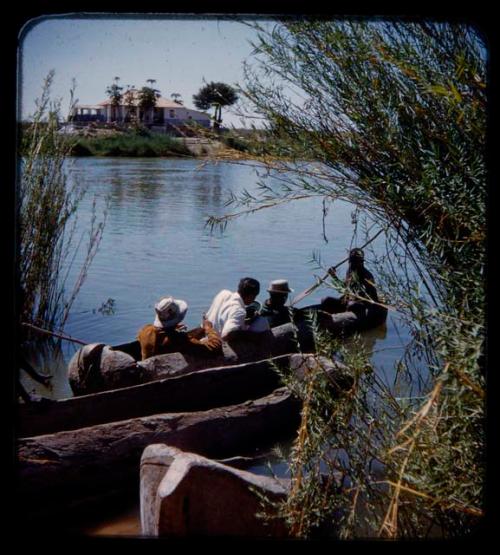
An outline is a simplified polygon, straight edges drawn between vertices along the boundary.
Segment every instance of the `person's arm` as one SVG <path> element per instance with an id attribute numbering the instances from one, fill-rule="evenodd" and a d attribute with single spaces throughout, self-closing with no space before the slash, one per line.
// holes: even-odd
<path id="1" fill-rule="evenodd" d="M 202 339 L 188 333 L 189 339 L 189 345 L 188 350 L 190 354 L 205 355 L 209 353 L 212 354 L 219 352 L 221 350 L 222 342 L 220 337 L 210 321 L 204 319 L 203 324 L 203 328 L 205 335 Z"/>
<path id="2" fill-rule="evenodd" d="M 219 334 L 208 320 L 204 322 L 204 327 L 206 335 L 206 339 L 203 340 L 203 342 L 206 346 L 207 349 L 213 352 L 221 350 L 222 342 L 221 338 Z"/>

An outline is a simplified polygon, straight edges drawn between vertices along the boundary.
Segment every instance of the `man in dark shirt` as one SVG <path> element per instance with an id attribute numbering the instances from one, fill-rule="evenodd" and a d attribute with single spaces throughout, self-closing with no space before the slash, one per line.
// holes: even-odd
<path id="1" fill-rule="evenodd" d="M 369 299 L 378 303 L 378 297 L 373 276 L 370 271 L 364 267 L 364 254 L 361 249 L 357 248 L 350 251 L 349 260 L 349 267 L 347 271 L 345 283 L 347 288 L 352 294 L 346 293 L 347 303 L 351 300 L 363 300 L 357 298 L 358 296 L 364 299 Z"/>
<path id="2" fill-rule="evenodd" d="M 293 290 L 289 288 L 288 281 L 283 279 L 279 279 L 271 282 L 267 290 L 269 293 L 269 298 L 265 301 L 259 315 L 266 317 L 269 322 L 270 327 L 276 327 L 291 321 L 290 313 L 290 309 L 285 306 L 289 293 L 293 291 Z"/>
<path id="3" fill-rule="evenodd" d="M 370 301 L 379 302 L 378 295 L 375 286 L 374 278 L 370 271 L 364 267 L 364 254 L 362 249 L 356 248 L 350 251 L 349 256 L 349 266 L 346 274 L 345 285 L 347 289 L 346 293 L 339 299 L 332 297 L 327 297 L 322 300 L 321 305 L 323 310 L 330 313 L 337 313 L 346 311 L 346 310 L 354 312 L 357 316 L 364 316 L 367 307 L 371 305 Z M 337 277 L 334 269 L 330 269 L 329 272 L 332 277 Z"/>

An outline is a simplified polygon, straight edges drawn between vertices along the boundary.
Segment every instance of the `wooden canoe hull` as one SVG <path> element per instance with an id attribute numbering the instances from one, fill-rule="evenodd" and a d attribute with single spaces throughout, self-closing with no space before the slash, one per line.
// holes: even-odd
<path id="1" fill-rule="evenodd" d="M 223 353 L 211 359 L 204 359 L 179 353 L 161 355 L 140 361 L 140 347 L 137 341 L 123 344 L 112 347 L 98 344 L 82 347 L 73 357 L 68 366 L 68 376 L 74 395 L 82 395 L 129 386 L 178 375 L 210 367 L 216 367 L 256 361 L 295 352 L 314 352 L 315 348 L 312 322 L 303 315 L 316 316 L 316 321 L 320 327 L 328 331 L 335 337 L 344 337 L 356 331 L 367 329 L 383 324 L 387 316 L 387 310 L 381 307 L 374 307 L 368 311 L 368 317 L 361 320 L 350 312 L 332 315 L 318 310 L 318 306 L 314 305 L 303 310 L 297 322 L 282 325 L 254 336 L 251 342 L 241 339 L 230 342 L 223 342 Z"/>
<path id="2" fill-rule="evenodd" d="M 264 448 L 291 435 L 299 424 L 301 402 L 283 387 L 274 390 L 268 395 L 229 406 L 213 408 L 205 411 L 169 412 L 116 421 L 71 430 L 17 439 L 18 462 L 17 467 L 18 489 L 17 496 L 25 514 L 41 514 L 77 503 L 88 503 L 136 483 L 141 455 L 145 447 L 153 443 L 164 443 L 183 450 L 214 458 L 219 458 L 250 454 L 257 448 Z M 334 393 L 352 386 L 353 380 L 345 366 L 314 355 L 291 355 L 287 364 L 299 379 L 310 372 L 327 373 Z M 260 369 L 246 364 L 245 369 L 252 373 Z M 218 376 L 228 375 L 227 368 Z M 146 386 L 159 386 L 158 382 Z"/>
<path id="3" fill-rule="evenodd" d="M 18 485 L 17 498 L 24 514 L 30 517 L 56 511 L 70 503 L 81 502 L 130 485 L 130 481 L 138 482 L 140 460 L 143 450 L 152 443 L 163 443 L 212 458 L 218 458 L 246 452 L 258 446 L 268 445 L 290 436 L 297 427 L 300 419 L 300 403 L 284 387 L 265 397 L 237 405 L 200 412 L 162 414 L 99 425 L 75 430 L 22 439 L 18 441 L 18 462 L 17 469 Z"/>
<path id="4" fill-rule="evenodd" d="M 17 408 L 17 437 L 27 437 L 69 430 L 158 413 L 207 410 L 214 407 L 234 404 L 266 395 L 280 386 L 280 378 L 273 368 L 273 364 L 281 365 L 290 364 L 290 355 L 285 355 L 268 360 L 206 369 L 136 385 L 49 402 L 45 404 L 19 404 Z"/>

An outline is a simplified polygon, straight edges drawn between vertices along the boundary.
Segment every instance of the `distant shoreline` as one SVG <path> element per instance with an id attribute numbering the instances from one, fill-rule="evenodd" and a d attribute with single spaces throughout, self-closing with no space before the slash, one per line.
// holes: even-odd
<path id="1" fill-rule="evenodd" d="M 70 156 L 80 157 L 185 157 L 228 156 L 232 152 L 236 155 L 244 154 L 248 149 L 245 144 L 232 138 L 222 138 L 218 140 L 201 137 L 175 137 L 154 133 L 145 134 L 123 133 L 118 133 L 107 135 L 78 135 L 68 135 L 67 140 L 72 142 Z"/>

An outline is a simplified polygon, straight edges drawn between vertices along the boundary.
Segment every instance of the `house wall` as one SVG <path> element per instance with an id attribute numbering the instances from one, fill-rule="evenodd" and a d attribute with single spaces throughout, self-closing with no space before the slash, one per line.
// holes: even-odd
<path id="1" fill-rule="evenodd" d="M 187 124 L 194 122 L 205 127 L 210 127 L 210 118 L 208 115 L 198 111 L 189 109 L 182 106 L 171 108 L 159 108 L 155 109 L 155 118 L 152 112 L 148 111 L 142 114 L 143 123 L 149 124 L 155 122 L 155 123 L 179 125 Z M 126 111 L 126 106 L 121 105 L 115 110 L 108 104 L 97 110 L 94 110 L 94 115 L 80 113 L 76 116 L 78 121 L 105 121 L 109 123 L 114 121 L 119 122 L 123 122 Z M 130 115 L 134 114 L 136 118 L 139 118 L 139 107 L 130 108 Z M 163 114 L 163 122 L 161 117 Z"/>
<path id="2" fill-rule="evenodd" d="M 210 120 L 209 116 L 207 116 L 197 111 L 188 109 L 181 106 L 177 108 L 164 108 L 164 119 L 165 123 L 169 123 L 187 122 L 193 120 L 201 124 L 209 124 Z"/>

